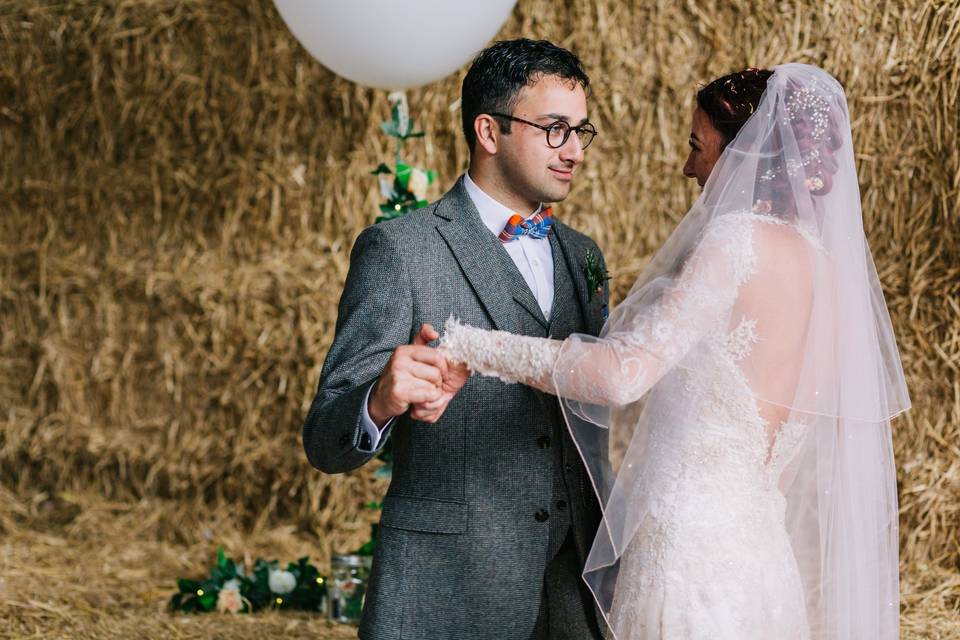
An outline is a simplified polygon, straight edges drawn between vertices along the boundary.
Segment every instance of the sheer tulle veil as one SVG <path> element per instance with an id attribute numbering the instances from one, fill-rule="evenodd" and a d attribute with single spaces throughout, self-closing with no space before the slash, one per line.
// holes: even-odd
<path id="1" fill-rule="evenodd" d="M 716 326 L 716 318 L 666 317 L 663 304 L 681 282 L 708 229 L 725 226 L 731 215 L 769 216 L 803 243 L 800 254 L 780 251 L 776 246 L 758 246 L 756 270 L 720 323 L 729 330 L 749 314 L 757 348 L 739 362 L 739 373 L 751 390 L 757 410 L 769 426 L 758 438 L 766 438 L 772 452 L 789 424 L 800 429 L 801 438 L 775 470 L 785 504 L 784 521 L 802 581 L 811 637 L 821 640 L 874 640 L 898 637 L 899 602 L 897 497 L 890 420 L 910 404 L 891 324 L 864 231 L 847 104 L 841 84 L 823 70 L 802 64 L 776 66 L 757 110 L 723 152 L 699 198 L 609 318 L 599 338 L 578 334 L 565 341 L 553 374 L 557 390 L 571 388 L 566 377 L 582 375 L 584 343 L 627 343 L 644 349 L 643 335 L 650 345 L 679 330 L 695 336 Z M 622 560 L 640 526 L 671 496 L 682 464 L 697 464 L 696 458 L 671 456 L 650 446 L 652 432 L 695 427 L 705 400 L 687 396 L 678 372 L 695 372 L 711 361 L 700 342 L 694 341 L 682 348 L 654 352 L 662 367 L 646 372 L 645 395 L 614 409 L 560 397 L 568 426 L 586 464 L 605 513 L 582 575 L 616 638 L 616 607 L 630 605 L 617 597 Z"/>

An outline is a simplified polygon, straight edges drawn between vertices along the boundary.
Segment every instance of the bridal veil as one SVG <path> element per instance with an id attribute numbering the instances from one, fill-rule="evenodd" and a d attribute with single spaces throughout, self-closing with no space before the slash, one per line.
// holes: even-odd
<path id="1" fill-rule="evenodd" d="M 622 558 L 642 523 L 652 516 L 683 464 L 709 464 L 709 456 L 688 455 L 672 458 L 652 445 L 651 432 L 694 426 L 718 399 L 709 393 L 690 394 L 678 372 L 695 373 L 715 363 L 704 335 L 721 327 L 734 351 L 744 346 L 737 368 L 756 405 L 745 409 L 762 417 L 766 460 L 784 497 L 784 522 L 802 582 L 810 635 L 818 640 L 878 640 L 898 637 L 898 515 L 890 420 L 910 404 L 888 313 L 864 232 L 848 110 L 842 86 L 824 71 L 807 65 L 787 64 L 775 68 L 758 108 L 722 154 L 697 201 L 610 316 L 599 338 L 577 334 L 564 342 L 553 376 L 558 390 L 601 384 L 618 388 L 616 408 L 582 401 L 591 390 L 561 396 L 565 417 L 604 507 L 604 517 L 583 574 L 609 624 L 616 619 L 617 595 Z M 728 232 L 746 219 L 769 220 L 762 234 L 754 233 L 755 256 L 745 265 Z M 620 376 L 598 380 L 589 375 L 599 347 L 618 362 Z"/>

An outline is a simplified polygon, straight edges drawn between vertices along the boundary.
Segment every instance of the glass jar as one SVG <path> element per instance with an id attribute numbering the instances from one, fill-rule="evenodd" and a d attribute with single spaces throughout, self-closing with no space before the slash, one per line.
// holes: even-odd
<path id="1" fill-rule="evenodd" d="M 372 557 L 356 555 L 334 555 L 331 559 L 331 574 L 328 587 L 329 607 L 329 616 L 332 621 L 355 625 L 359 625 L 360 621 L 372 564 Z"/>

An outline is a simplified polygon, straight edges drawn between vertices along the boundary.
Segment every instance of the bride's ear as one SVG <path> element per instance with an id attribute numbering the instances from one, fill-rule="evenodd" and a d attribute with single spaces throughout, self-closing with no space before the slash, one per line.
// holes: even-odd
<path id="1" fill-rule="evenodd" d="M 499 141 L 502 134 L 499 124 L 490 114 L 478 114 L 474 121 L 474 129 L 476 137 L 476 144 L 490 155 L 494 155 L 497 153 Z"/>

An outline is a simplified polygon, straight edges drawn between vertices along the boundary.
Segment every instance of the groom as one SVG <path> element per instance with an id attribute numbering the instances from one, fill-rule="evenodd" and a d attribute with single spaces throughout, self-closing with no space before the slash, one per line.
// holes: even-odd
<path id="1" fill-rule="evenodd" d="M 522 39 L 498 42 L 479 54 L 462 83 L 463 130 L 471 153 L 469 169 L 440 200 L 407 216 L 366 229 L 356 240 L 340 305 L 336 333 L 302 434 L 310 464 L 327 473 L 347 472 L 373 459 L 389 437 L 394 441 L 393 477 L 383 504 L 380 533 L 359 636 L 366 640 L 427 639 L 504 640 L 601 638 L 593 599 L 579 576 L 601 516 L 590 482 L 567 430 L 556 398 L 521 385 L 507 385 L 494 378 L 473 376 L 453 399 L 446 389 L 453 371 L 428 343 L 438 337 L 428 324 L 439 327 L 452 314 L 468 324 L 532 336 L 562 338 L 574 332 L 597 335 L 607 295 L 591 295 L 584 269 L 588 253 L 601 254 L 593 241 L 553 218 L 546 204 L 563 200 L 596 130 L 587 120 L 586 93 L 590 82 L 575 54 L 547 42 Z"/>

